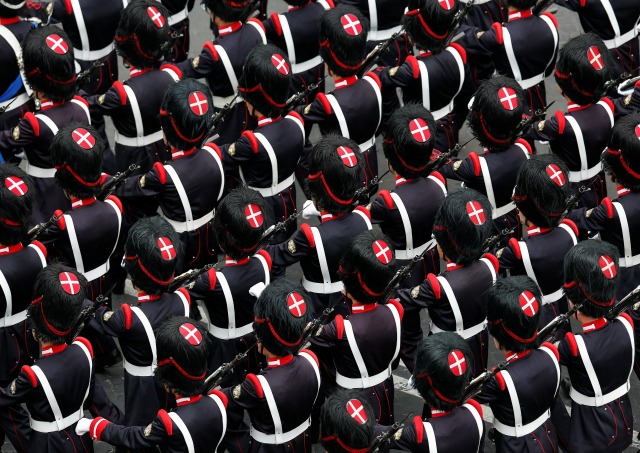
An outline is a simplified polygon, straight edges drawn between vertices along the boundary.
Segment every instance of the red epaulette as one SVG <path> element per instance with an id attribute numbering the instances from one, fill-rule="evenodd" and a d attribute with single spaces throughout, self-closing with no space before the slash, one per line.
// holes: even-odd
<path id="1" fill-rule="evenodd" d="M 213 60 L 217 62 L 219 60 L 219 56 L 214 44 L 211 42 L 206 42 L 203 46 L 203 50 L 207 49 L 211 55 L 213 59 Z"/>
<path id="2" fill-rule="evenodd" d="M 359 211 L 363 213 L 370 221 L 371 219 L 371 214 L 369 210 L 364 206 L 358 206 L 353 210 L 355 211 Z"/>
<path id="3" fill-rule="evenodd" d="M 300 121 L 304 127 L 304 120 L 301 115 L 296 112 L 297 111 L 292 111 L 285 116 L 287 117 L 291 117 L 296 119 Z"/>
<path id="4" fill-rule="evenodd" d="M 481 404 L 476 401 L 472 399 L 470 399 L 465 403 L 471 405 L 477 412 L 482 420 L 483 417 L 483 410 Z"/>
<path id="5" fill-rule="evenodd" d="M 422 420 L 420 416 L 415 416 L 413 420 L 414 427 L 416 436 L 416 441 L 419 445 L 423 442 L 424 434 L 424 426 Z"/>
<path id="6" fill-rule="evenodd" d="M 394 306 L 398 312 L 400 320 L 404 319 L 403 318 L 404 312 L 404 308 L 400 302 L 398 300 L 394 299 L 389 299 L 388 304 L 390 304 Z"/>
<path id="7" fill-rule="evenodd" d="M 549 342 L 544 342 L 541 346 L 541 347 L 545 347 L 551 351 L 555 356 L 557 361 L 561 360 L 560 359 L 559 352 L 556 346 L 553 344 Z"/>
<path id="8" fill-rule="evenodd" d="M 219 159 L 223 160 L 222 159 L 222 154 L 220 149 L 218 145 L 212 142 L 210 142 L 203 145 L 203 149 L 205 146 L 210 148 L 218 155 Z"/>
<path id="9" fill-rule="evenodd" d="M 547 11 L 548 12 L 543 12 L 542 15 L 549 17 L 552 21 L 556 29 L 560 29 L 559 28 L 558 22 L 554 14 L 551 13 Z"/>
<path id="10" fill-rule="evenodd" d="M 303 233 L 305 236 L 310 246 L 310 247 L 315 248 L 315 240 L 313 234 L 309 225 L 305 223 L 306 224 L 302 224 L 300 228 Z"/>
<path id="11" fill-rule="evenodd" d="M 501 24 L 499 23 L 493 23 L 491 27 L 491 28 L 495 30 L 497 40 L 500 45 L 504 44 L 503 33 L 503 28 Z"/>
<path id="12" fill-rule="evenodd" d="M 57 222 L 60 229 L 64 231 L 66 228 L 66 222 L 64 216 L 64 212 L 61 210 L 58 210 L 54 211 L 54 216 L 58 217 Z"/>
<path id="13" fill-rule="evenodd" d="M 31 246 L 32 245 L 38 248 L 42 253 L 45 258 L 47 257 L 47 253 L 48 253 L 45 245 L 40 242 L 36 240 L 36 241 L 31 242 Z"/>
<path id="14" fill-rule="evenodd" d="M 432 273 L 428 274 L 427 279 L 432 288 L 432 290 L 436 299 L 440 299 L 441 295 L 441 286 L 438 279 L 436 275 Z"/>
<path id="15" fill-rule="evenodd" d="M 260 249 L 257 253 L 258 254 L 264 258 L 267 263 L 269 271 L 271 271 L 272 267 L 272 259 L 268 252 L 264 250 Z"/>
<path id="16" fill-rule="evenodd" d="M 73 343 L 80 343 L 84 345 L 87 349 L 89 352 L 92 359 L 94 358 L 94 354 L 92 346 L 88 339 L 78 336 L 74 341 Z"/>
<path id="17" fill-rule="evenodd" d="M 122 107 L 126 105 L 127 95 L 122 82 L 120 81 L 115 81 L 112 86 L 117 92 L 120 98 L 121 103 Z"/>
<path id="18" fill-rule="evenodd" d="M 241 136 L 246 138 L 249 142 L 254 153 L 256 155 L 259 151 L 259 144 L 258 140 L 255 135 L 252 131 L 246 131 L 242 132 Z"/>
<path id="19" fill-rule="evenodd" d="M 117 197 L 113 195 L 109 195 L 106 199 L 112 201 L 116 206 L 119 209 L 120 213 L 123 213 L 123 207 L 121 201 Z"/>
<path id="20" fill-rule="evenodd" d="M 438 179 L 446 188 L 446 180 L 442 174 L 440 172 L 436 171 L 432 173 L 431 174 L 430 176 L 435 178 Z"/>
<path id="21" fill-rule="evenodd" d="M 566 333 L 565 338 L 570 348 L 571 353 L 574 357 L 578 357 L 579 355 L 579 351 L 577 343 L 574 334 L 570 332 Z"/>
<path id="22" fill-rule="evenodd" d="M 319 361 L 315 353 L 308 349 L 303 349 L 299 351 L 302 352 L 304 352 L 310 356 L 315 362 L 318 367 L 319 365 Z"/>
<path id="23" fill-rule="evenodd" d="M 72 5 L 70 0 L 64 0 L 65 10 L 68 15 L 69 15 L 73 13 L 73 10 Z"/>
<path id="24" fill-rule="evenodd" d="M 556 111 L 554 115 L 558 123 L 558 133 L 563 136 L 566 126 L 566 119 L 564 113 L 560 111 Z"/>
<path id="25" fill-rule="evenodd" d="M 563 219 L 560 224 L 564 224 L 570 227 L 576 236 L 577 236 L 579 235 L 579 231 L 577 225 L 570 219 Z"/>
<path id="26" fill-rule="evenodd" d="M 486 253 L 481 257 L 490 261 L 493 266 L 496 273 L 500 272 L 499 271 L 499 261 L 496 256 L 490 253 Z"/>
<path id="27" fill-rule="evenodd" d="M 217 273 L 216 269 L 212 268 L 207 271 L 207 272 L 209 279 L 209 286 L 211 291 L 215 290 L 217 279 Z"/>
<path id="28" fill-rule="evenodd" d="M 456 43 L 451 43 L 448 47 L 454 48 L 459 54 L 462 60 L 465 65 L 467 62 L 467 55 L 466 51 L 460 44 Z"/>
<path id="29" fill-rule="evenodd" d="M 191 306 L 191 301 L 190 294 L 186 288 L 182 287 L 181 287 L 177 289 L 176 293 L 180 292 L 181 293 L 185 296 L 188 305 Z"/>
<path id="30" fill-rule="evenodd" d="M 336 331 L 336 335 L 339 340 L 343 340 L 344 328 L 344 318 L 339 314 L 333 319 L 335 319 Z"/>
<path id="31" fill-rule="evenodd" d="M 31 384 L 33 388 L 37 388 L 37 378 L 35 373 L 31 368 L 31 367 L 27 365 L 23 365 L 21 369 L 21 372 L 25 373 Z"/>
<path id="32" fill-rule="evenodd" d="M 153 170 L 154 168 L 158 174 L 159 182 L 164 185 L 166 182 L 167 177 L 166 172 L 164 165 L 160 162 L 155 162 L 153 166 Z"/>
<path id="33" fill-rule="evenodd" d="M 474 171 L 474 175 L 476 176 L 480 176 L 481 172 L 481 167 L 478 154 L 474 152 L 470 152 L 472 153 L 469 153 L 468 157 L 471 161 L 473 165 Z"/>
<path id="34" fill-rule="evenodd" d="M 608 105 L 610 109 L 612 114 L 615 113 L 615 106 L 611 99 L 607 97 L 605 97 L 601 99 L 601 101 Z"/>
<path id="35" fill-rule="evenodd" d="M 500 389 L 503 391 L 506 389 L 506 384 L 503 377 L 501 372 L 498 372 L 495 376 L 495 378 L 498 384 Z"/>
<path id="36" fill-rule="evenodd" d="M 259 19 L 255 18 L 251 18 L 247 20 L 247 23 L 252 22 L 260 26 L 260 27 L 266 34 L 266 30 L 263 24 Z"/>
<path id="37" fill-rule="evenodd" d="M 327 97 L 324 93 L 318 93 L 316 96 L 316 100 L 321 103 L 321 104 L 324 109 L 326 114 L 328 114 L 328 115 L 332 113 L 332 108 L 330 103 Z"/>
<path id="38" fill-rule="evenodd" d="M 279 14 L 274 12 L 270 15 L 270 19 L 271 19 L 274 25 L 276 33 L 278 36 L 282 36 L 282 27 L 280 21 Z"/>
<path id="39" fill-rule="evenodd" d="M 39 121 L 32 112 L 27 112 L 23 117 L 30 125 L 32 129 L 34 134 L 36 137 L 40 135 L 40 128 Z"/>
<path id="40" fill-rule="evenodd" d="M 519 242 L 516 238 L 511 238 L 508 243 L 508 244 L 512 249 L 517 259 L 521 259 L 522 257 Z"/>
<path id="41" fill-rule="evenodd" d="M 614 208 L 611 200 L 609 197 L 605 197 L 600 204 L 604 205 L 605 209 L 606 209 L 608 218 L 612 220 L 614 213 Z"/>
<path id="42" fill-rule="evenodd" d="M 625 319 L 629 322 L 632 329 L 634 329 L 634 322 L 630 315 L 627 313 L 623 313 L 619 316 Z"/>
<path id="43" fill-rule="evenodd" d="M 173 433 L 173 424 L 171 419 L 169 415 L 164 409 L 160 409 L 157 414 L 157 415 L 161 420 L 163 424 L 168 435 L 171 436 Z"/>
<path id="44" fill-rule="evenodd" d="M 380 90 L 382 87 L 381 82 L 379 78 L 376 74 L 372 72 L 368 72 L 365 76 L 371 78 L 378 86 Z"/>
<path id="45" fill-rule="evenodd" d="M 530 143 L 525 140 L 521 138 L 518 138 L 515 143 L 519 144 L 525 147 L 529 155 L 532 155 L 533 153 Z"/>
<path id="46" fill-rule="evenodd" d="M 411 66 L 412 72 L 412 77 L 417 80 L 420 76 L 420 69 L 419 64 L 415 56 L 411 55 L 405 59 L 405 63 L 407 63 Z"/>
<path id="47" fill-rule="evenodd" d="M 168 70 L 174 72 L 174 74 L 179 78 L 177 79 L 181 79 L 183 78 L 183 74 L 179 67 L 176 66 L 172 64 L 165 64 L 160 67 L 161 70 L 166 71 Z"/>
<path id="48" fill-rule="evenodd" d="M 228 404 L 228 399 L 226 395 L 222 392 L 218 390 L 214 389 L 209 392 L 209 395 L 214 395 L 218 397 L 222 402 L 225 409 L 227 408 Z"/>
<path id="49" fill-rule="evenodd" d="M 125 303 L 126 304 L 122 304 L 121 309 L 123 313 L 125 320 L 125 329 L 128 330 L 131 328 L 132 318 L 133 314 L 130 305 Z"/>
<path id="50" fill-rule="evenodd" d="M 256 391 L 259 398 L 263 398 L 264 396 L 264 391 L 260 382 L 256 375 L 252 373 L 248 373 L 250 374 L 247 374 L 246 379 L 250 381 L 253 385 Z"/>
<path id="51" fill-rule="evenodd" d="M 393 209 L 395 205 L 392 197 L 389 191 L 385 189 L 386 190 L 383 190 L 379 191 L 378 196 L 382 198 L 386 205 L 388 209 Z"/>
<path id="52" fill-rule="evenodd" d="M 80 96 L 75 95 L 73 98 L 75 100 L 82 103 L 88 108 L 89 108 L 89 104 L 87 100 L 84 98 Z"/>

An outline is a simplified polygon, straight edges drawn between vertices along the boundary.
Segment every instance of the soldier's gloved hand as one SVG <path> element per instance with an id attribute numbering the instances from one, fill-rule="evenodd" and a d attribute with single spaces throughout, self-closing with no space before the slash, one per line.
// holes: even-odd
<path id="1" fill-rule="evenodd" d="M 90 426 L 93 419 L 82 417 L 78 422 L 76 426 L 75 431 L 78 436 L 82 436 L 90 431 Z"/>
<path id="2" fill-rule="evenodd" d="M 303 205 L 303 209 L 302 214 L 303 219 L 308 219 L 314 216 L 321 216 L 321 214 L 315 207 L 312 200 L 306 200 Z"/>

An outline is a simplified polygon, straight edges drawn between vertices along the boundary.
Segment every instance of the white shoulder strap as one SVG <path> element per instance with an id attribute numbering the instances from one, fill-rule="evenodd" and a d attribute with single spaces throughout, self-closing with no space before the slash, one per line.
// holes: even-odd
<path id="1" fill-rule="evenodd" d="M 268 382 L 264 376 L 260 374 L 257 377 L 261 384 L 274 425 L 276 444 L 283 444 L 283 429 L 281 419 L 274 396 Z"/>
<path id="2" fill-rule="evenodd" d="M 456 332 L 461 335 L 464 328 L 463 323 L 463 319 L 460 308 L 454 293 L 447 279 L 443 276 L 438 276 L 437 278 L 446 295 L 454 316 L 456 327 Z"/>
<path id="3" fill-rule="evenodd" d="M 423 104 L 427 110 L 431 110 L 430 103 L 430 89 L 429 76 L 428 71 L 426 65 L 422 60 L 418 60 L 419 69 L 421 85 Z"/>
<path id="4" fill-rule="evenodd" d="M 580 355 L 582 361 L 588 376 L 590 382 L 593 389 L 596 400 L 600 398 L 603 395 L 601 386 L 598 379 L 596 372 L 591 360 L 582 335 L 576 335 L 575 338 L 578 348 Z"/>
<path id="5" fill-rule="evenodd" d="M 556 391 L 558 390 L 560 382 L 561 373 L 559 363 L 553 351 L 551 351 L 548 347 L 544 346 L 538 348 L 549 356 L 555 367 L 556 371 L 557 380 L 556 381 Z"/>
<path id="6" fill-rule="evenodd" d="M 309 354 L 303 351 L 299 353 L 299 356 L 302 357 L 308 361 L 315 373 L 318 385 L 318 392 L 319 392 L 321 381 L 320 371 L 316 362 Z"/>
<path id="7" fill-rule="evenodd" d="M 254 133 L 255 136 L 265 150 L 268 156 L 271 168 L 271 174 L 272 180 L 271 187 L 275 189 L 279 182 L 278 168 L 277 163 L 277 157 L 273 148 L 273 147 L 267 138 L 263 134 L 259 133 Z"/>
<path id="8" fill-rule="evenodd" d="M 393 358 L 395 360 L 399 353 L 401 344 L 401 340 L 402 326 L 400 316 L 396 306 L 388 302 L 385 306 L 390 310 L 394 319 L 396 330 L 396 346 Z"/>
<path id="9" fill-rule="evenodd" d="M 169 175 L 175 187 L 182 205 L 187 225 L 187 229 L 190 229 L 188 225 L 193 223 L 193 216 L 191 206 L 185 189 L 183 185 L 179 176 L 173 167 L 169 164 L 163 166 Z"/>
<path id="10" fill-rule="evenodd" d="M 348 319 L 344 321 L 344 332 L 346 335 L 349 346 L 354 358 L 360 374 L 361 378 L 365 379 L 369 377 L 369 374 L 367 369 L 366 364 L 362 356 L 355 337 L 351 323 Z"/>
<path id="11" fill-rule="evenodd" d="M 492 262 L 489 259 L 485 258 L 480 258 L 479 262 L 480 261 L 483 262 L 488 268 L 489 271 L 492 277 L 492 283 L 495 284 L 497 277 L 496 271 L 494 266 Z"/>
<path id="12" fill-rule="evenodd" d="M 370 220 L 366 214 L 357 209 L 355 209 L 351 212 L 358 215 L 364 220 L 368 230 L 370 230 L 372 229 L 372 225 Z"/>
<path id="13" fill-rule="evenodd" d="M 173 412 L 169 412 L 169 416 L 173 422 L 178 428 L 182 435 L 186 445 L 188 453 L 195 453 L 195 446 L 191 435 L 187 427 L 184 422 L 177 413 Z"/>
<path id="14" fill-rule="evenodd" d="M 224 191 L 225 183 L 225 174 L 220 157 L 218 155 L 210 146 L 204 145 L 202 149 L 208 152 L 214 159 L 219 168 L 221 177 L 222 179 L 222 183 L 218 195 L 218 200 L 220 200 Z"/>
<path id="15" fill-rule="evenodd" d="M 588 166 L 586 146 L 581 128 L 577 121 L 574 117 L 570 115 L 566 115 L 565 117 L 568 123 L 570 124 L 575 136 L 579 154 L 581 170 L 588 170 Z"/>
<path id="16" fill-rule="evenodd" d="M 12 315 L 12 294 L 11 289 L 2 271 L 0 271 L 0 288 L 5 296 L 5 300 L 6 304 L 4 316 L 6 318 Z"/>
<path id="17" fill-rule="evenodd" d="M 53 135 L 57 134 L 59 129 L 55 122 L 50 118 L 43 114 L 39 113 L 34 115 L 37 118 L 47 125 L 47 126 L 51 131 Z"/>
<path id="18" fill-rule="evenodd" d="M 90 52 L 90 46 L 88 34 L 79 0 L 70 0 L 77 27 L 79 32 L 81 43 L 83 53 L 84 52 Z"/>
<path id="19" fill-rule="evenodd" d="M 219 45 L 214 45 L 215 48 L 222 62 L 233 90 L 236 91 L 238 87 L 238 80 L 235 72 L 228 55 L 226 51 L 223 46 Z"/>
<path id="20" fill-rule="evenodd" d="M 560 223 L 557 227 L 561 228 L 568 233 L 573 243 L 573 245 L 577 245 L 578 240 L 574 231 L 570 226 L 565 224 L 566 223 Z"/>
<path id="21" fill-rule="evenodd" d="M 331 279 L 327 261 L 324 247 L 321 235 L 317 227 L 311 227 L 311 229 L 315 244 L 315 247 L 317 254 L 321 272 L 323 279 L 323 283 L 326 287 L 325 290 L 327 290 L 331 284 Z"/>
<path id="22" fill-rule="evenodd" d="M 36 251 L 37 254 L 40 259 L 42 266 L 43 270 L 47 265 L 46 258 L 44 254 L 40 248 L 33 244 L 29 244 L 28 248 L 29 247 Z"/>
<path id="23" fill-rule="evenodd" d="M 510 34 L 510 33 L 507 27 L 502 28 L 503 37 L 503 41 L 506 54 L 508 59 L 509 65 L 514 75 L 514 79 L 519 82 L 523 80 L 521 72 L 518 64 Z"/>
<path id="24" fill-rule="evenodd" d="M 162 68 L 162 71 L 170 75 L 174 81 L 175 82 L 181 81 L 180 80 L 180 76 L 170 67 L 166 67 Z"/>
<path id="25" fill-rule="evenodd" d="M 604 9 L 608 19 L 614 32 L 615 36 L 620 36 L 621 32 L 620 27 L 618 22 L 613 8 L 609 0 L 600 0 L 601 3 Z"/>
<path id="26" fill-rule="evenodd" d="M 514 425 L 516 428 L 522 426 L 522 416 L 521 407 L 519 402 L 519 398 L 516 390 L 515 385 L 508 371 L 507 370 L 503 370 L 500 372 L 504 380 L 511 402 L 513 412 L 514 420 Z"/>
<path id="27" fill-rule="evenodd" d="M 144 136 L 144 131 L 142 117 L 140 108 L 135 93 L 131 87 L 126 84 L 122 84 L 129 100 L 130 105 L 134 119 L 136 130 L 136 137 L 140 138 Z"/>
<path id="28" fill-rule="evenodd" d="M 624 208 L 618 201 L 612 203 L 618 215 L 623 241 L 624 255 L 625 259 L 630 259 L 633 257 L 631 243 L 631 239 L 630 230 L 627 217 Z"/>
<path id="29" fill-rule="evenodd" d="M 482 156 L 478 156 L 479 158 L 480 166 L 486 193 L 487 193 L 487 197 L 494 211 L 498 208 L 495 198 L 491 177 L 486 159 Z"/>
<path id="30" fill-rule="evenodd" d="M 436 177 L 432 175 L 429 175 L 427 179 L 428 179 L 434 182 L 440 187 L 442 191 L 445 196 L 447 195 L 447 189 L 445 185 L 441 180 Z"/>
<path id="31" fill-rule="evenodd" d="M 83 110 L 87 117 L 87 123 L 91 125 L 91 117 L 88 106 L 83 102 L 79 100 L 74 98 L 70 102 L 75 104 L 77 105 Z"/>
<path id="32" fill-rule="evenodd" d="M 280 14 L 278 16 L 282 30 L 282 33 L 285 41 L 287 53 L 288 54 L 291 65 L 295 65 L 297 61 L 296 59 L 295 44 L 286 15 Z"/>
<path id="33" fill-rule="evenodd" d="M 106 199 L 104 202 L 108 204 L 113 208 L 118 220 L 118 231 L 116 239 L 113 250 L 112 249 L 111 255 L 114 253 L 119 241 L 121 231 L 122 223 L 122 214 L 119 207 L 116 204 L 116 203 L 109 199 Z"/>
<path id="34" fill-rule="evenodd" d="M 306 139 L 306 134 L 303 123 L 301 122 L 299 118 L 293 115 L 288 115 L 284 118 L 292 121 L 299 127 L 302 134 L 303 143 Z"/>
<path id="35" fill-rule="evenodd" d="M 333 94 L 327 94 L 326 97 L 332 107 L 333 113 L 337 118 L 340 129 L 341 135 L 348 138 L 350 137 L 349 132 L 348 124 L 347 123 L 346 118 L 339 103 Z"/>
<path id="36" fill-rule="evenodd" d="M 219 446 L 225 436 L 227 428 L 227 414 L 226 409 L 223 402 L 218 396 L 214 394 L 210 394 L 209 397 L 215 402 L 218 407 L 220 411 L 222 422 L 222 430 L 221 435 L 215 450 L 213 451 L 218 451 Z"/>
<path id="37" fill-rule="evenodd" d="M 265 32 L 261 25 L 253 21 L 250 20 L 245 23 L 252 26 L 257 30 L 261 37 L 262 43 L 263 44 L 267 44 L 267 40 Z"/>
<path id="38" fill-rule="evenodd" d="M 73 220 L 71 216 L 65 213 L 64 218 L 72 252 L 74 259 L 76 268 L 80 273 L 84 274 L 85 270 L 82 256 Z"/>
<path id="39" fill-rule="evenodd" d="M 611 126 L 612 128 L 614 125 L 614 113 L 611 108 L 606 102 L 602 101 L 598 101 L 598 103 L 597 104 L 604 108 L 609 118 Z"/>
<path id="40" fill-rule="evenodd" d="M 22 57 L 22 51 L 21 46 L 19 42 L 13 33 L 4 25 L 0 25 L 0 34 L 11 47 L 16 57 L 16 61 L 20 61 Z M 24 73 L 24 69 L 18 69 L 21 77 L 27 94 L 31 96 L 33 92 L 29 84 L 27 83 L 25 74 Z"/>
<path id="41" fill-rule="evenodd" d="M 147 336 L 152 354 L 152 366 L 155 370 L 157 363 L 157 352 L 155 336 L 151 325 L 148 319 L 139 307 L 135 306 L 130 308 L 136 315 L 141 322 Z"/>
<path id="42" fill-rule="evenodd" d="M 437 445 L 435 433 L 433 427 L 430 422 L 423 422 L 425 432 L 428 445 L 428 449 L 429 453 L 437 453 Z"/>
<path id="43" fill-rule="evenodd" d="M 226 305 L 228 320 L 229 338 L 235 338 L 236 334 L 235 329 L 236 329 L 235 312 L 234 302 L 232 294 L 227 280 L 223 273 L 217 271 L 216 277 L 219 284 L 222 290 Z"/>
<path id="44" fill-rule="evenodd" d="M 405 234 L 406 240 L 406 250 L 413 250 L 413 237 L 412 228 L 409 216 L 405 206 L 400 197 L 397 193 L 391 192 L 390 194 L 397 208 L 401 218 Z"/>
<path id="45" fill-rule="evenodd" d="M 527 244 L 523 241 L 519 241 L 519 246 L 521 254 L 521 258 L 526 272 L 528 276 L 538 284 L 537 280 L 532 264 Z"/>
<path id="46" fill-rule="evenodd" d="M 376 0 L 367 0 L 369 12 L 370 28 L 371 31 L 377 31 L 378 29 L 378 18 Z"/>
<path id="47" fill-rule="evenodd" d="M 175 291 L 174 294 L 178 295 L 183 305 L 185 312 L 184 316 L 189 318 L 190 311 L 190 307 L 189 302 L 184 294 L 180 291 Z"/>
<path id="48" fill-rule="evenodd" d="M 470 411 L 476 423 L 478 430 L 479 441 L 478 446 L 476 453 L 479 453 L 480 447 L 482 443 L 484 426 L 483 420 L 481 416 L 478 412 L 476 408 L 469 404 L 463 404 L 462 408 L 463 407 Z"/>
<path id="49" fill-rule="evenodd" d="M 379 113 L 378 118 L 378 122 L 376 128 L 380 125 L 382 118 L 382 96 L 380 88 L 377 83 L 369 76 L 364 76 L 363 80 L 368 82 L 371 86 L 375 94 L 378 105 L 378 111 Z M 363 151 L 365 150 L 360 150 Z"/>
<path id="50" fill-rule="evenodd" d="M 262 266 L 264 271 L 265 277 L 264 283 L 268 286 L 270 283 L 270 272 L 268 264 L 265 258 L 260 254 L 255 254 L 254 257 L 258 259 L 260 262 Z"/>

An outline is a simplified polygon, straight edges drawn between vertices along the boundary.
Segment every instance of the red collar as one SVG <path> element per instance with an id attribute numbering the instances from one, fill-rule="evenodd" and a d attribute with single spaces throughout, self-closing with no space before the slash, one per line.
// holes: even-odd
<path id="1" fill-rule="evenodd" d="M 244 24 L 240 21 L 236 21 L 238 22 L 234 22 L 223 28 L 218 28 L 219 37 L 222 37 L 230 34 L 235 32 L 240 29 L 243 25 Z"/>
<path id="2" fill-rule="evenodd" d="M 287 355 L 289 356 L 270 358 L 268 360 L 268 366 L 269 368 L 273 368 L 289 364 L 293 359 L 293 355 Z"/>
<path id="3" fill-rule="evenodd" d="M 526 351 L 518 353 L 511 353 L 505 354 L 506 360 L 510 363 L 529 355 L 531 352 L 531 350 L 526 350 Z"/>
<path id="4" fill-rule="evenodd" d="M 412 181 L 411 179 L 407 179 L 400 176 L 396 176 L 395 182 L 397 187 L 404 184 Z"/>
<path id="5" fill-rule="evenodd" d="M 178 398 L 176 399 L 176 403 L 178 407 L 183 406 L 194 403 L 198 401 L 202 398 L 202 395 L 196 395 L 198 396 L 188 397 L 184 397 Z"/>
<path id="6" fill-rule="evenodd" d="M 528 18 L 532 16 L 533 15 L 531 10 L 519 10 L 521 11 L 516 11 L 509 13 L 508 18 L 508 22 L 511 22 L 516 20 Z"/>
<path id="7" fill-rule="evenodd" d="M 436 418 L 445 416 L 450 414 L 451 413 L 450 411 L 446 411 L 434 409 L 432 408 L 431 410 L 431 414 L 432 418 Z"/>
<path id="8" fill-rule="evenodd" d="M 577 104 L 573 103 L 575 104 L 569 104 L 567 107 L 567 112 L 569 113 L 586 109 L 592 106 L 590 105 L 592 104 L 582 105 Z"/>
<path id="9" fill-rule="evenodd" d="M 604 317 L 592 322 L 582 324 L 583 332 L 587 333 L 598 330 L 604 327 L 608 322 Z"/>
<path id="10" fill-rule="evenodd" d="M 9 18 L 0 18 L 0 25 L 6 25 L 16 23 L 20 21 L 19 17 L 15 16 L 17 17 Z"/>
<path id="11" fill-rule="evenodd" d="M 378 308 L 378 303 L 369 304 L 365 304 L 353 303 L 352 309 L 352 313 L 355 314 L 359 314 L 369 312 L 374 310 Z"/>
<path id="12" fill-rule="evenodd" d="M 281 116 L 277 116 L 279 117 L 272 118 L 266 117 L 262 117 L 258 118 L 258 126 L 261 127 L 266 125 L 277 121 L 281 119 Z"/>
<path id="13" fill-rule="evenodd" d="M 335 215 L 327 212 L 321 212 L 321 223 L 322 223 L 340 218 L 344 216 L 344 214 L 339 214 Z"/>
<path id="14" fill-rule="evenodd" d="M 424 50 L 419 49 L 419 57 L 427 57 L 432 55 L 434 54 L 430 51 Z"/>
<path id="15" fill-rule="evenodd" d="M 543 228 L 535 226 L 530 226 L 532 227 L 527 227 L 527 235 L 528 237 L 532 237 L 537 235 L 544 234 L 552 230 L 550 229 L 552 228 Z"/>
<path id="16" fill-rule="evenodd" d="M 227 256 L 225 261 L 225 265 L 228 266 L 232 267 L 234 266 L 243 265 L 249 262 L 251 258 L 246 258 L 238 261 L 234 260 Z"/>
<path id="17" fill-rule="evenodd" d="M 44 111 L 49 109 L 63 104 L 65 102 L 54 101 L 44 99 L 40 101 L 40 111 Z"/>
<path id="18" fill-rule="evenodd" d="M 131 68 L 130 66 L 130 78 L 133 78 L 151 71 L 153 70 L 153 68 L 149 68 L 139 69 L 132 66 Z"/>
<path id="19" fill-rule="evenodd" d="M 346 78 L 339 78 L 335 80 L 335 90 L 336 90 L 352 85 L 357 82 L 358 78 L 355 74 Z"/>
<path id="20" fill-rule="evenodd" d="M 51 355 L 54 355 L 66 349 L 67 345 L 68 344 L 62 344 L 60 345 L 53 345 L 46 349 L 43 349 L 41 355 L 43 357 Z"/>
<path id="21" fill-rule="evenodd" d="M 310 1 L 304 4 L 305 5 L 293 6 L 289 5 L 288 7 L 288 11 L 291 11 L 303 8 L 311 4 L 312 3 L 311 0 L 308 0 Z"/>
<path id="22" fill-rule="evenodd" d="M 447 262 L 446 265 L 446 271 L 451 271 L 463 268 L 465 266 L 451 262 Z"/>
<path id="23" fill-rule="evenodd" d="M 618 197 L 621 197 L 630 193 L 631 193 L 631 190 L 619 185 L 617 188 L 617 193 Z"/>
<path id="24" fill-rule="evenodd" d="M 12 254 L 17 252 L 23 249 L 24 247 L 21 243 L 17 243 L 17 244 L 6 246 L 0 248 L 0 256 Z"/>
<path id="25" fill-rule="evenodd" d="M 82 199 L 73 198 L 72 197 L 71 202 L 72 210 L 76 208 L 90 205 L 96 202 L 98 200 L 94 197 L 90 198 Z"/>
<path id="26" fill-rule="evenodd" d="M 146 294 L 145 292 L 139 292 L 138 295 L 138 302 L 141 303 L 152 301 L 154 301 L 160 299 L 161 295 Z"/>
<path id="27" fill-rule="evenodd" d="M 172 157 L 173 161 L 174 160 L 191 155 L 196 152 L 196 148 L 195 147 L 188 150 L 180 150 L 174 149 L 171 151 Z"/>

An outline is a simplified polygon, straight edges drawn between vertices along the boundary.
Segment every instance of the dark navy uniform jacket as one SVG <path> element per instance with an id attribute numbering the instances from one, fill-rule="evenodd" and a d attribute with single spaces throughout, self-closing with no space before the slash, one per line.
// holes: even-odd
<path id="1" fill-rule="evenodd" d="M 188 15 L 193 6 L 194 2 L 187 0 L 162 0 L 161 2 L 169 11 L 171 15 L 167 18 L 172 32 L 176 36 L 173 47 L 169 50 L 165 56 L 165 61 L 175 63 L 183 61 L 188 57 L 190 42 L 190 24 Z"/>
<path id="2" fill-rule="evenodd" d="M 507 21 L 508 16 L 506 0 L 476 0 L 470 10 L 464 22 L 464 23 L 483 31 L 489 30 L 494 23 L 503 23 Z M 463 8 L 467 2 L 466 0 L 461 0 L 460 8 Z"/>

